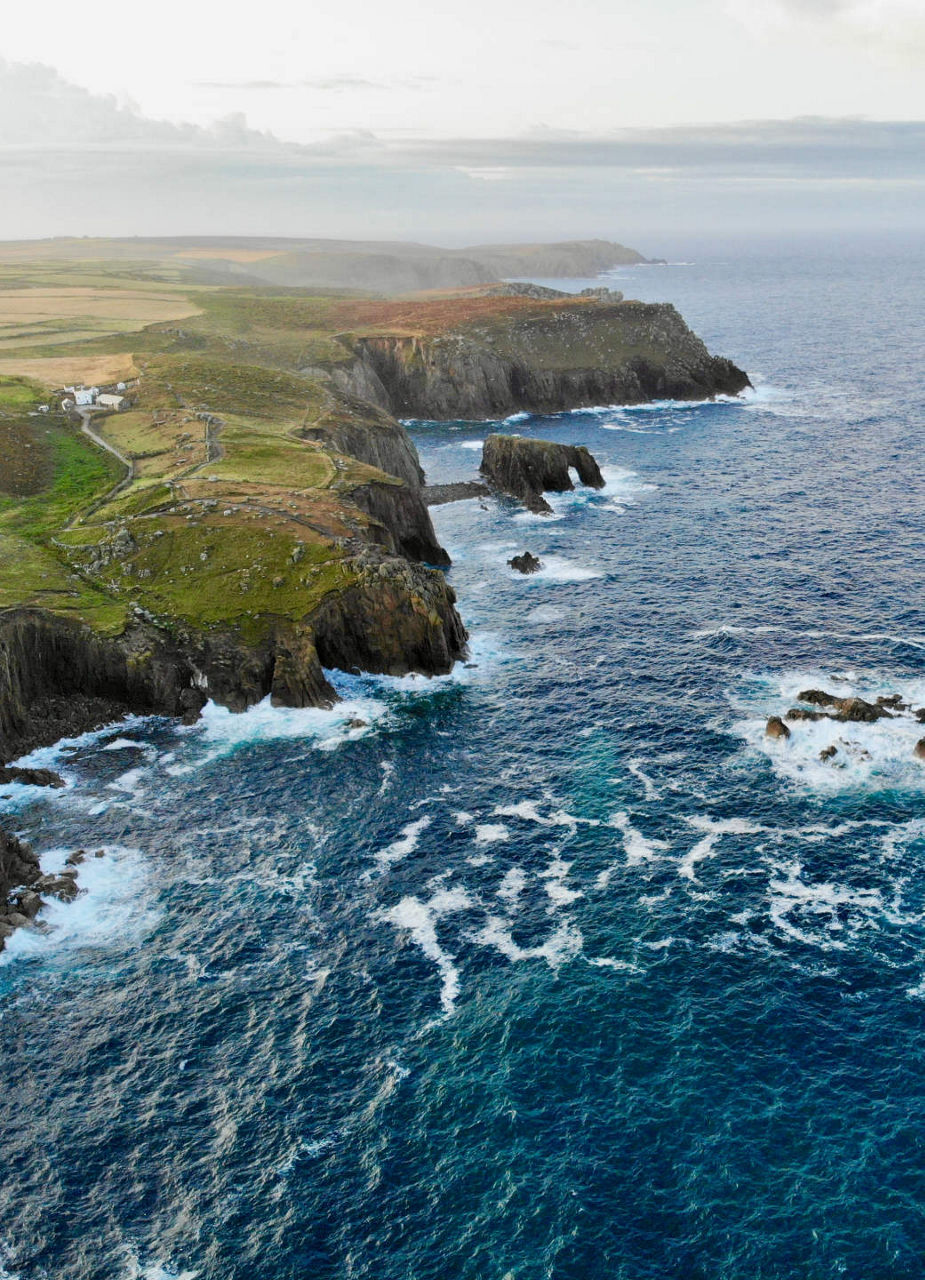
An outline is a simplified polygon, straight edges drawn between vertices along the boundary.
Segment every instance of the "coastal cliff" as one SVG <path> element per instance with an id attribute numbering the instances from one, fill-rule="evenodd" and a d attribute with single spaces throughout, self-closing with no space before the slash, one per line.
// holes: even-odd
<path id="1" fill-rule="evenodd" d="M 750 385 L 747 375 L 726 358 L 712 356 L 672 305 L 571 299 L 566 302 L 524 300 L 521 309 L 482 313 L 474 320 L 467 320 L 462 306 L 455 324 L 450 309 L 448 326 L 441 333 L 377 334 L 347 338 L 354 361 L 334 367 L 331 375 L 341 388 L 370 400 L 398 417 L 480 419 L 505 416 L 518 411 L 545 413 L 609 403 L 633 404 L 658 399 L 706 399 L 722 394 L 737 394 Z"/>

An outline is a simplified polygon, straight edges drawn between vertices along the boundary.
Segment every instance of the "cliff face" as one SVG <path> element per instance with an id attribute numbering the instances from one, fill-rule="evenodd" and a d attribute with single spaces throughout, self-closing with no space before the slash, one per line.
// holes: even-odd
<path id="1" fill-rule="evenodd" d="M 368 382 L 364 380 L 364 370 L 357 369 L 355 375 L 341 380 L 334 370 L 334 380 L 348 385 L 350 389 L 338 395 L 328 411 L 299 432 L 302 438 L 330 445 L 341 454 L 361 461 L 401 480 L 414 489 L 424 484 L 424 476 L 414 444 L 401 424 L 381 408 L 384 398 L 374 374 L 370 373 Z"/>
<path id="2" fill-rule="evenodd" d="M 704 399 L 720 394 L 736 394 L 749 385 L 747 375 L 728 360 L 711 355 L 670 304 L 604 303 L 588 300 L 582 303 L 547 303 L 534 314 L 503 318 L 496 324 L 463 325 L 439 336 L 366 336 L 353 340 L 354 363 L 334 372 L 341 385 L 401 417 L 479 419 L 505 416 L 518 411 L 548 413 L 598 404 L 637 403 L 663 398 Z"/>
<path id="3" fill-rule="evenodd" d="M 455 595 L 441 573 L 370 547 L 343 563 L 344 588 L 328 592 L 301 621 L 263 618 L 256 639 L 231 626 L 198 629 L 175 622 L 169 629 L 141 619 L 116 637 L 101 637 L 86 626 L 37 610 L 10 611 L 0 618 L 0 761 L 12 759 L 28 750 L 95 728 L 128 712 L 196 717 L 207 696 L 238 712 L 270 695 L 277 704 L 292 706 L 329 706 L 337 699 L 321 668 L 328 666 L 386 674 L 445 674 L 465 652 L 466 633 L 454 607 Z"/>

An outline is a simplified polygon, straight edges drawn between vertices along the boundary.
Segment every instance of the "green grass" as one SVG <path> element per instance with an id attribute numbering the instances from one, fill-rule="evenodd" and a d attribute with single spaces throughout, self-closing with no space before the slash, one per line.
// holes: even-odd
<path id="1" fill-rule="evenodd" d="M 61 426 L 51 429 L 51 445 L 53 461 L 53 477 L 49 486 L 44 492 L 22 499 L 7 499 L 0 503 L 0 531 L 41 542 L 49 539 L 65 524 L 118 482 L 123 472 L 117 460 L 99 450 L 73 428 Z"/>
<path id="2" fill-rule="evenodd" d="M 41 387 L 27 378 L 12 376 L 0 375 L 0 413 L 21 413 L 32 409 L 43 400 L 43 393 Z"/>

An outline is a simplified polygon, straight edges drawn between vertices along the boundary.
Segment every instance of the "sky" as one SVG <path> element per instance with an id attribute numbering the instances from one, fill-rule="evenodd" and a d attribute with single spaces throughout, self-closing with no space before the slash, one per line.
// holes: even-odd
<path id="1" fill-rule="evenodd" d="M 78 6 L 54 1 L 6 12 L 0 43 L 0 235 L 250 233 L 474 240 L 641 234 L 687 229 L 811 230 L 828 225 L 915 229 L 923 213 L 925 89 L 925 0 L 536 0 L 322 1 L 263 0 L 259 7 L 217 9 L 201 0 L 160 0 L 155 9 L 97 0 Z M 99 176 L 72 205 L 54 197 L 86 170 Z"/>

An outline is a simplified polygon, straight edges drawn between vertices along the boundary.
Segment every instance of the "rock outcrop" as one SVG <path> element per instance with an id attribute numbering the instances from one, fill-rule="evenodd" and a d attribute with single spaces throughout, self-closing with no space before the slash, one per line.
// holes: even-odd
<path id="1" fill-rule="evenodd" d="M 585 446 L 571 446 L 543 440 L 497 434 L 491 434 L 485 440 L 480 470 L 492 486 L 523 501 L 530 511 L 548 514 L 552 509 L 542 496 L 543 492 L 566 492 L 574 489 L 570 468 L 575 469 L 582 484 L 598 489 L 603 488 L 605 483 L 597 463 Z"/>
<path id="2" fill-rule="evenodd" d="M 530 575 L 537 572 L 541 569 L 542 565 L 541 561 L 529 551 L 525 551 L 519 555 L 517 555 L 507 561 L 508 566 L 512 568 L 516 571 L 524 575 Z"/>

